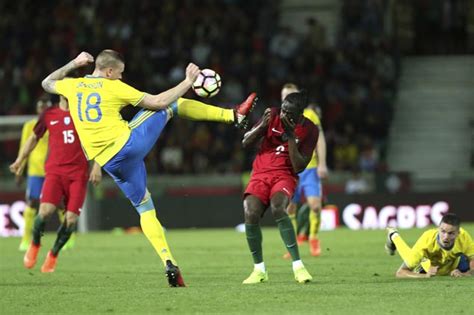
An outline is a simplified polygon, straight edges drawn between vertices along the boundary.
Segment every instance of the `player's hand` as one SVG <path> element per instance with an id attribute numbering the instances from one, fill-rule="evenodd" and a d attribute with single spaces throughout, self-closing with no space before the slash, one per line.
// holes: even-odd
<path id="1" fill-rule="evenodd" d="M 186 69 L 186 80 L 191 84 L 193 84 L 197 78 L 200 72 L 200 70 L 198 66 L 192 63 L 189 63 Z"/>
<path id="2" fill-rule="evenodd" d="M 320 163 L 317 168 L 317 172 L 318 176 L 322 179 L 324 179 L 328 177 L 328 170 L 326 165 L 321 165 Z"/>
<path id="3" fill-rule="evenodd" d="M 89 180 L 94 186 L 96 186 L 101 182 L 102 178 L 102 172 L 100 166 L 96 163 L 94 161 L 94 164 L 90 173 Z"/>
<path id="4" fill-rule="evenodd" d="M 428 277 L 432 277 L 436 275 L 438 270 L 438 266 L 430 266 L 429 270 L 427 271 L 427 275 Z"/>
<path id="5" fill-rule="evenodd" d="M 263 128 L 267 128 L 269 124 L 271 113 L 271 109 L 269 108 L 267 108 L 264 112 L 262 116 L 261 122 L 259 127 Z"/>
<path id="6" fill-rule="evenodd" d="M 94 57 L 90 54 L 84 51 L 80 53 L 73 61 L 76 67 L 81 67 L 89 64 L 90 63 L 94 62 Z"/>
<path id="7" fill-rule="evenodd" d="M 22 164 L 20 160 L 17 160 L 9 166 L 10 171 L 14 174 L 18 176 L 21 176 L 22 172 Z"/>
<path id="8" fill-rule="evenodd" d="M 450 274 L 453 277 L 462 277 L 464 276 L 462 272 L 458 269 L 453 270 Z"/>
<path id="9" fill-rule="evenodd" d="M 282 123 L 286 134 L 287 134 L 288 137 L 294 137 L 294 130 L 296 125 L 294 121 L 287 116 L 283 114 L 281 118 Z"/>

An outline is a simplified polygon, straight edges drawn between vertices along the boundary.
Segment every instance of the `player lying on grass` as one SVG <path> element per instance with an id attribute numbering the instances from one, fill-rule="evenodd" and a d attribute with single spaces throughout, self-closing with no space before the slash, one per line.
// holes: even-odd
<path id="1" fill-rule="evenodd" d="M 174 87 L 161 93 L 154 95 L 140 91 L 121 81 L 125 66 L 123 56 L 114 50 L 103 50 L 95 60 L 95 68 L 92 74 L 81 78 L 65 78 L 68 72 L 94 62 L 94 57 L 83 51 L 73 60 L 44 79 L 42 85 L 47 92 L 65 95 L 71 103 L 71 115 L 77 130 L 82 145 L 89 160 L 94 160 L 107 171 L 133 205 L 140 216 L 140 224 L 144 234 L 152 245 L 164 264 L 170 287 L 185 286 L 181 273 L 167 243 L 161 223 L 157 219 L 154 203 L 146 186 L 147 176 L 144 159 L 152 148 L 169 120 L 174 116 L 195 120 L 214 121 L 241 126 L 246 124 L 247 116 L 255 104 L 256 94 L 252 93 L 246 100 L 234 109 L 224 109 L 181 97 L 189 90 L 201 71 L 197 66 L 191 63 L 186 67 L 184 79 Z M 128 104 L 144 108 L 128 123 L 120 117 L 120 110 Z"/>
<path id="2" fill-rule="evenodd" d="M 291 221 L 286 212 L 289 203 L 294 193 L 298 179 L 298 173 L 305 169 L 310 160 L 318 138 L 318 129 L 310 120 L 303 116 L 304 109 L 307 105 L 307 96 L 303 93 L 291 93 L 282 102 L 281 109 L 275 108 L 266 109 L 260 121 L 254 126 L 252 130 L 246 133 L 242 142 L 243 146 L 247 147 L 259 144 L 259 149 L 252 167 L 252 174 L 244 195 L 244 206 L 245 228 L 248 245 L 254 261 L 254 269 L 250 276 L 242 282 L 246 284 L 253 284 L 268 281 L 268 275 L 263 261 L 262 240 L 262 234 L 259 222 L 266 209 L 270 208 L 279 230 L 283 241 L 293 261 L 292 265 L 295 279 L 300 283 L 304 283 L 313 279 L 305 268 L 300 258 L 297 245 L 295 232 Z"/>
<path id="3" fill-rule="evenodd" d="M 396 277 L 403 278 L 427 278 L 437 275 L 449 275 L 456 277 L 470 276 L 474 274 L 474 243 L 469 233 L 460 227 L 460 219 L 454 214 L 449 213 L 444 215 L 438 228 L 429 230 L 423 233 L 416 243 L 413 248 L 409 247 L 402 238 L 397 230 L 393 228 L 388 228 L 387 240 L 385 247 L 388 254 L 393 255 L 397 249 L 404 262 L 396 273 Z"/>
<path id="4" fill-rule="evenodd" d="M 100 166 L 94 162 L 89 175 L 89 166 L 82 149 L 70 115 L 68 100 L 61 95 L 59 106 L 50 107 L 41 114 L 34 128 L 34 132 L 26 142 L 15 162 L 10 166 L 10 170 L 15 173 L 19 171 L 23 162 L 30 154 L 47 131 L 49 132 L 48 157 L 45 166 L 46 174 L 44 184 L 42 188 L 39 211 L 34 221 L 33 232 L 33 239 L 24 257 L 24 266 L 29 269 L 34 267 L 36 263 L 46 222 L 64 199 L 66 213 L 64 221 L 59 228 L 56 240 L 52 248 L 48 253 L 41 268 L 41 272 L 54 272 L 59 252 L 67 242 L 76 228 L 77 222 L 86 194 L 88 180 L 96 185 L 101 179 L 101 173 Z"/>

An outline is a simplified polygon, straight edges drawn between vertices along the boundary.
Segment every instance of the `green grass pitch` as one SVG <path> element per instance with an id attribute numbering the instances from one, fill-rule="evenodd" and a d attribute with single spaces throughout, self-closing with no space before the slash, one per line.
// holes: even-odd
<path id="1" fill-rule="evenodd" d="M 40 260 L 33 270 L 25 270 L 22 265 L 22 254 L 17 249 L 19 239 L 0 239 L 0 314 L 43 314 L 50 313 L 73 314 L 230 314 L 437 314 L 441 313 L 474 314 L 474 277 L 457 279 L 446 277 L 416 280 L 396 280 L 393 274 L 402 262 L 398 256 L 388 257 L 383 250 L 385 231 L 352 231 L 345 229 L 321 233 L 323 253 L 319 258 L 309 257 L 307 244 L 300 247 L 303 259 L 315 282 L 303 285 L 294 281 L 290 262 L 282 259 L 284 248 L 276 228 L 264 228 L 264 256 L 269 275 L 269 282 L 251 286 L 241 285 L 242 280 L 248 276 L 253 267 L 244 234 L 236 232 L 232 229 L 207 229 L 171 230 L 167 234 L 173 252 L 181 267 L 188 288 L 168 288 L 160 261 L 143 235 L 116 235 L 112 233 L 92 233 L 78 236 L 76 247 L 61 254 L 55 274 L 41 274 L 39 268 L 54 239 L 53 233 L 44 237 Z M 411 246 L 420 234 L 421 230 L 403 230 L 402 235 Z M 463 226 L 474 236 L 474 224 Z"/>

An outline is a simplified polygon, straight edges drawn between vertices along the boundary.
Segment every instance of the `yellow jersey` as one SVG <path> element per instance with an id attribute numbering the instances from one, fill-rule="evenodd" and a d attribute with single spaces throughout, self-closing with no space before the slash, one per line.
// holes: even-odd
<path id="1" fill-rule="evenodd" d="M 303 116 L 307 118 L 320 128 L 321 123 L 319 118 L 315 111 L 309 108 L 305 108 L 303 115 Z M 306 168 L 306 169 L 315 168 L 317 167 L 318 163 L 316 151 L 315 149 L 311 158 L 311 159 Z"/>
<path id="2" fill-rule="evenodd" d="M 55 86 L 57 92 L 68 99 L 71 116 L 88 160 L 95 160 L 101 167 L 120 151 L 130 137 L 131 130 L 127 122 L 123 120 L 120 114 L 120 110 L 128 104 L 135 106 L 142 100 L 146 94 L 118 80 L 112 80 L 100 77 L 88 76 L 81 78 L 67 78 L 56 82 Z"/>
<path id="3" fill-rule="evenodd" d="M 36 176 L 45 177 L 45 164 L 48 152 L 48 140 L 49 134 L 47 131 L 44 136 L 40 139 L 39 139 L 37 144 L 30 154 L 26 162 L 27 164 L 27 176 Z M 20 143 L 20 151 L 28 139 L 33 133 L 34 126 L 36 125 L 37 119 L 35 118 L 28 121 L 23 125 Z"/>
<path id="4" fill-rule="evenodd" d="M 461 254 L 463 254 L 471 259 L 474 259 L 474 243 L 469 233 L 462 228 L 461 229 L 453 247 L 449 250 L 443 249 L 438 242 L 438 229 L 431 229 L 423 233 L 412 249 L 412 251 L 414 266 L 407 266 L 414 269 L 420 265 L 426 270 L 430 266 L 438 266 L 437 275 L 448 275 L 452 271 L 457 268 Z"/>

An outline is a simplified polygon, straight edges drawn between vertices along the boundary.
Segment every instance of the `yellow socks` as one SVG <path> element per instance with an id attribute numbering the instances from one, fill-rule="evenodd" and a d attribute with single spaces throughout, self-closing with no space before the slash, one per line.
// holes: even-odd
<path id="1" fill-rule="evenodd" d="M 309 220 L 310 227 L 309 236 L 310 239 L 317 239 L 317 235 L 319 231 L 320 227 L 321 219 L 321 210 L 320 212 L 319 210 L 317 215 L 312 209 L 310 209 Z"/>
<path id="2" fill-rule="evenodd" d="M 143 232 L 154 248 L 157 253 L 160 257 L 164 265 L 166 266 L 166 260 L 171 260 L 176 266 L 176 262 L 173 258 L 166 240 L 162 226 L 158 220 L 156 216 L 156 210 L 150 210 L 140 214 L 140 222 Z"/>
<path id="3" fill-rule="evenodd" d="M 194 100 L 183 98 L 179 98 L 177 101 L 177 108 L 178 116 L 184 118 L 192 120 L 207 121 L 222 122 L 230 124 L 234 122 L 234 113 L 233 109 L 226 109 L 210 105 Z"/>
<path id="4" fill-rule="evenodd" d="M 21 242 L 27 244 L 31 243 L 32 239 L 32 233 L 34 221 L 37 211 L 34 207 L 26 206 L 23 216 L 24 218 L 24 231 Z"/>

